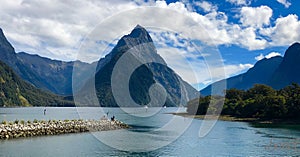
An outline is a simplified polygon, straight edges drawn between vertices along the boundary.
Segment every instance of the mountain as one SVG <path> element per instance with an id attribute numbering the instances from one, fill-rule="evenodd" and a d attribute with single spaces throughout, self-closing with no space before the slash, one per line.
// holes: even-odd
<path id="1" fill-rule="evenodd" d="M 213 84 L 216 88 L 226 81 L 227 85 L 227 89 L 233 88 L 246 90 L 250 88 L 255 84 L 263 84 L 268 85 L 276 89 L 280 89 L 284 87 L 293 83 L 300 83 L 300 73 L 298 73 L 300 70 L 300 64 L 299 66 L 300 58 L 300 43 L 293 43 L 286 51 L 284 57 L 277 56 L 267 59 L 265 58 L 259 61 L 251 68 L 245 73 L 216 82 L 200 91 L 201 95 L 210 95 L 212 86 Z M 215 94 L 220 94 L 224 91 L 219 91 Z"/>
<path id="2" fill-rule="evenodd" d="M 11 67 L 12 67 L 15 72 L 22 78 L 35 86 L 44 90 L 47 90 L 60 95 L 72 95 L 72 79 L 73 65 L 76 63 L 77 66 L 82 68 L 85 72 L 81 75 L 91 75 L 93 72 L 90 67 L 94 66 L 91 64 L 85 63 L 79 61 L 63 62 L 65 61 L 52 60 L 48 58 L 42 57 L 41 56 L 28 54 L 24 52 L 16 53 L 13 47 L 8 41 L 4 35 L 2 29 L 0 29 L 0 60 L 4 62 Z M 92 64 L 96 64 L 96 62 Z"/>
<path id="3" fill-rule="evenodd" d="M 168 67 L 166 63 L 163 59 L 157 52 L 152 40 L 146 29 L 139 25 L 137 25 L 131 32 L 130 34 L 123 36 L 109 54 L 102 58 L 98 64 L 98 70 L 95 76 L 95 87 L 96 93 L 99 103 L 103 106 L 115 107 L 120 106 L 135 106 L 134 103 L 141 105 L 145 105 L 152 101 L 152 103 L 148 106 L 157 106 L 160 102 L 154 102 L 155 100 L 150 100 L 150 95 L 153 94 L 155 98 L 163 96 L 165 92 L 162 92 L 161 87 L 154 88 L 153 92 L 154 93 L 149 93 L 149 88 L 156 83 L 160 84 L 166 90 L 166 102 L 162 105 L 171 106 L 185 105 L 187 101 L 198 96 L 199 93 L 192 87 L 178 76 L 172 69 Z M 113 90 L 112 83 L 117 84 L 117 90 L 124 91 L 119 94 L 113 94 Z M 115 96 L 119 96 L 123 100 L 120 105 L 115 101 Z M 126 96 L 131 96 L 134 102 L 127 101 Z M 117 76 L 116 80 L 112 79 L 114 69 L 117 71 L 114 76 Z M 93 88 L 93 86 L 87 84 L 85 89 Z M 116 66 L 123 61 L 123 63 L 120 67 Z M 134 69 L 130 69 L 136 65 L 140 65 Z M 129 78 L 127 81 L 123 82 L 125 78 Z M 127 91 L 130 95 L 125 95 Z"/>
<path id="4" fill-rule="evenodd" d="M 74 103 L 72 101 L 64 100 L 64 98 L 41 90 L 36 88 L 30 84 L 24 81 L 18 76 L 15 74 L 13 70 L 4 63 L 0 61 L 0 105 L 1 107 L 5 106 L 7 107 L 18 106 L 74 106 Z"/>
<path id="5" fill-rule="evenodd" d="M 13 47 L 6 38 L 1 28 L 0 29 L 0 60 L 4 62 L 9 65 L 19 73 L 18 68 L 17 57 L 15 51 Z"/>
<path id="6" fill-rule="evenodd" d="M 289 47 L 285 53 L 283 60 L 280 65 L 276 70 L 273 75 L 270 81 L 269 85 L 276 89 L 279 89 L 284 87 L 293 83 L 300 83 L 300 58 L 300 44 L 298 43 L 294 43 L 293 45 Z"/>
<path id="7" fill-rule="evenodd" d="M 72 95 L 72 80 L 73 68 L 74 64 L 75 64 L 82 69 L 85 69 L 84 75 L 89 75 L 94 72 L 91 69 L 92 64 L 90 64 L 78 61 L 72 61 L 68 62 L 56 60 L 52 60 L 48 58 L 42 57 L 37 55 L 33 55 L 22 52 L 17 53 L 18 60 L 23 67 L 19 67 L 21 74 L 22 78 L 28 81 L 33 84 L 37 87 L 46 90 L 48 90 L 54 93 L 62 95 Z M 95 64 L 97 63 L 92 63 Z"/>

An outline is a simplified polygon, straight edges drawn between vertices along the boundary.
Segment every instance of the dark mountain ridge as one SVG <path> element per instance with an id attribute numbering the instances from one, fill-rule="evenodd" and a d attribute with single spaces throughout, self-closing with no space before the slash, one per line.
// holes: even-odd
<path id="1" fill-rule="evenodd" d="M 225 79 L 214 83 L 208 86 L 200 91 L 201 95 L 210 95 L 212 86 L 219 87 L 222 82 L 226 81 L 227 85 L 227 89 L 235 88 L 238 89 L 246 90 L 250 88 L 255 84 L 263 84 L 268 85 L 276 89 L 280 89 L 284 87 L 293 83 L 300 83 L 300 63 L 299 65 L 300 59 L 300 43 L 293 43 L 286 51 L 284 57 L 278 56 L 267 59 L 265 58 L 259 61 L 251 68 L 246 72 L 242 74 Z M 215 94 L 221 94 L 222 90 Z"/>
<path id="2" fill-rule="evenodd" d="M 64 98 L 47 92 L 36 88 L 30 84 L 24 81 L 18 76 L 17 76 L 11 68 L 1 61 L 0 62 L 0 107 L 4 107 L 25 106 L 74 106 L 74 103 L 72 101 L 64 100 Z"/>
<path id="3" fill-rule="evenodd" d="M 299 43 L 295 43 L 292 45 L 286 50 L 283 60 L 272 76 L 271 81 L 270 79 L 269 85 L 276 89 L 279 89 L 284 87 L 293 83 L 300 83 L 300 58 L 300 45 Z"/>
<path id="4" fill-rule="evenodd" d="M 0 29 L 0 60 L 8 65 L 22 78 L 36 87 L 45 90 L 47 90 L 60 95 L 72 95 L 72 77 L 73 67 L 76 62 L 77 67 L 81 67 L 86 72 L 82 75 L 89 75 L 94 72 L 89 69 L 97 62 L 90 64 L 78 61 L 65 62 L 65 61 L 54 60 L 36 55 L 29 54 L 24 52 L 16 53 L 14 49 L 4 35 L 2 29 Z"/>

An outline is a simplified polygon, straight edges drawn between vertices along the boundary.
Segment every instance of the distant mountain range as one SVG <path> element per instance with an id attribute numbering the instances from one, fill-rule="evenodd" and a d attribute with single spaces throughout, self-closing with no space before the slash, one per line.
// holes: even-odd
<path id="1" fill-rule="evenodd" d="M 44 95 L 48 95 L 50 100 L 46 101 L 51 103 L 61 101 L 62 105 L 66 100 L 62 97 L 48 93 L 52 92 L 59 95 L 69 96 L 67 100 L 72 100 L 72 75 L 74 63 L 83 72 L 76 75 L 83 80 L 79 83 L 74 85 L 81 93 L 85 94 L 84 90 L 91 87 L 94 82 L 94 86 L 98 102 L 103 106 L 116 107 L 118 106 L 112 93 L 112 86 L 111 82 L 112 72 L 119 59 L 128 51 L 133 51 L 132 57 L 141 56 L 148 59 L 157 61 L 160 63 L 146 63 L 136 69 L 130 77 L 128 88 L 130 94 L 135 102 L 140 105 L 148 104 L 151 100 L 149 94 L 149 88 L 155 83 L 161 84 L 166 91 L 167 95 L 167 99 L 164 105 L 171 106 L 185 105 L 187 101 L 197 97 L 199 93 L 172 70 L 158 53 L 148 32 L 141 26 L 137 25 L 130 34 L 123 36 L 118 42 L 111 52 L 97 62 L 90 64 L 79 61 L 63 62 L 65 61 L 54 60 L 36 55 L 28 54 L 24 52 L 16 53 L 13 47 L 8 41 L 0 28 L 0 58 L 2 69 L 9 69 L 10 66 L 15 72 L 11 77 L 16 78 L 20 84 L 14 84 L 10 81 L 16 81 L 15 79 L 3 80 L 11 84 L 1 84 L 2 93 L 0 93 L 2 104 L 6 104 L 11 101 L 10 96 L 16 104 L 25 106 L 23 97 L 32 105 L 42 105 L 43 103 L 38 104 L 29 98 L 22 95 L 3 94 L 8 87 L 7 85 L 11 86 L 15 90 L 11 93 L 18 93 L 18 89 L 32 89 L 31 95 L 37 95 L 36 91 Z M 216 82 L 200 91 L 201 95 L 209 95 L 213 84 L 216 87 L 220 86 L 222 82 L 227 81 L 227 89 L 233 88 L 242 89 L 249 89 L 255 84 L 265 84 L 277 89 L 282 88 L 293 83 L 300 83 L 300 43 L 295 43 L 287 49 L 284 57 L 277 56 L 269 59 L 263 59 L 259 61 L 245 73 Z M 136 62 L 141 62 L 137 58 L 127 63 L 130 65 Z M 121 72 L 117 75 L 121 78 L 127 74 Z M 90 67 L 97 67 L 97 73 Z M 157 91 L 156 96 L 164 94 Z M 96 104 L 94 103 L 84 105 L 92 106 Z M 217 94 L 222 94 L 224 91 L 218 91 Z M 126 107 L 132 104 L 125 104 Z M 26 82 L 22 81 L 20 78 L 24 79 Z M 83 76 L 93 76 L 91 77 L 85 77 Z M 16 74 L 21 77 L 15 76 Z"/>
<path id="2" fill-rule="evenodd" d="M 251 68 L 245 73 L 216 82 L 200 91 L 201 95 L 210 95 L 211 91 L 212 85 L 216 88 L 226 81 L 227 85 L 227 89 L 235 88 L 237 89 L 241 89 L 245 90 L 251 88 L 255 84 L 263 84 L 268 85 L 276 89 L 280 89 L 284 87 L 293 83 L 300 83 L 300 43 L 295 43 L 289 47 L 286 51 L 284 57 L 278 56 L 267 59 L 266 58 L 259 61 Z M 215 94 L 222 94 L 223 91 L 219 91 Z"/>
<path id="3" fill-rule="evenodd" d="M 2 29 L 0 29 L 0 60 L 10 66 L 20 77 L 29 82 L 38 88 L 50 91 L 56 94 L 63 95 L 72 95 L 72 78 L 73 66 L 75 62 L 79 67 L 81 67 L 88 70 L 85 70 L 85 75 L 88 75 L 92 73 L 89 67 L 93 65 L 86 63 L 78 61 L 66 62 L 62 61 L 54 60 L 36 55 L 32 55 L 24 52 L 16 53 L 13 47 L 8 41 L 4 35 Z M 92 64 L 97 64 L 96 62 Z"/>
<path id="4" fill-rule="evenodd" d="M 0 60 L 4 62 L 8 65 L 23 79 L 30 83 L 34 86 L 41 89 L 50 91 L 56 94 L 63 95 L 72 95 L 72 75 L 74 63 L 83 73 L 76 77 L 82 77 L 80 75 L 91 76 L 95 73 L 90 67 L 95 67 L 97 64 L 97 71 L 94 80 L 96 81 L 89 81 L 89 77 L 84 77 L 80 84 L 74 85 L 84 93 L 85 88 L 90 87 L 89 83 L 95 83 L 95 89 L 97 94 L 98 100 L 102 106 L 117 107 L 111 88 L 111 77 L 113 68 L 120 57 L 130 49 L 140 46 L 142 47 L 137 54 L 158 61 L 163 64 L 150 63 L 144 64 L 136 69 L 130 79 L 129 88 L 130 94 L 135 102 L 140 105 L 144 105 L 150 103 L 149 88 L 154 82 L 161 84 L 165 89 L 167 93 L 167 99 L 164 105 L 171 106 L 185 105 L 186 102 L 198 96 L 199 92 L 179 77 L 173 70 L 168 67 L 163 59 L 158 54 L 151 38 L 147 31 L 142 27 L 137 25 L 130 34 L 122 37 L 111 52 L 103 58 L 98 61 L 91 64 L 85 63 L 79 61 L 67 62 L 49 59 L 41 56 L 28 54 L 24 52 L 16 53 L 12 46 L 5 37 L 1 29 L 0 30 Z M 87 104 L 85 105 L 92 106 L 96 104 Z M 126 75 L 121 72 L 119 76 Z M 131 104 L 127 104 L 124 106 L 131 106 Z M 150 105 L 155 107 L 155 104 Z M 161 93 L 155 93 L 159 95 Z"/>
<path id="5" fill-rule="evenodd" d="M 18 76 L 13 72 L 13 70 L 0 60 L 0 105 L 1 107 L 6 106 L 6 107 L 19 106 L 74 106 L 74 102 L 66 100 L 63 97 L 52 94 L 39 89 L 24 81 Z"/>

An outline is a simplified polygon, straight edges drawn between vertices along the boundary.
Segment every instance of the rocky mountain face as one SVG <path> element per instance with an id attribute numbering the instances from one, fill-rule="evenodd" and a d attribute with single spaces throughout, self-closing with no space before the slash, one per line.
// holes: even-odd
<path id="1" fill-rule="evenodd" d="M 284 87 L 293 83 L 300 83 L 300 63 L 299 65 L 300 59 L 300 43 L 295 43 L 289 47 L 286 51 L 284 57 L 277 56 L 267 59 L 266 58 L 259 61 L 255 64 L 253 68 L 251 68 L 245 73 L 223 80 L 216 82 L 200 91 L 201 95 L 210 95 L 212 86 L 219 87 L 222 82 L 226 81 L 227 85 L 227 89 L 235 88 L 237 89 L 241 89 L 245 90 L 251 88 L 255 84 L 265 84 L 270 86 L 276 89 L 280 89 Z M 221 94 L 220 90 L 217 94 Z"/>
<path id="2" fill-rule="evenodd" d="M 13 47 L 8 41 L 5 36 L 1 28 L 0 29 L 0 60 L 6 63 L 14 69 L 19 73 L 18 66 L 17 57 L 15 51 Z"/>
<path id="3" fill-rule="evenodd" d="M 21 73 L 21 77 L 31 83 L 35 85 L 36 87 L 44 89 L 60 95 L 72 95 L 72 81 L 73 67 L 75 64 L 82 69 L 85 69 L 83 75 L 89 75 L 94 72 L 91 69 L 92 64 L 90 64 L 78 61 L 72 61 L 68 62 L 56 60 L 52 60 L 48 58 L 42 57 L 37 55 L 33 55 L 22 52 L 17 53 L 18 60 L 23 67 L 19 67 Z M 95 64 L 97 63 L 92 63 Z M 81 80 L 84 81 L 86 80 Z"/>
<path id="4" fill-rule="evenodd" d="M 117 107 L 118 106 L 136 106 L 132 104 L 155 106 L 161 103 L 159 102 L 154 102 L 151 98 L 151 93 L 156 98 L 166 94 L 166 102 L 161 105 L 172 106 L 185 105 L 187 101 L 197 96 L 198 92 L 192 87 L 180 78 L 173 70 L 168 67 L 162 57 L 158 54 L 151 38 L 147 31 L 141 26 L 137 25 L 130 34 L 123 36 L 118 42 L 111 52 L 101 60 L 101 65 L 98 66 L 99 71 L 95 74 L 95 87 L 98 100 L 101 106 Z M 116 91 L 120 90 L 121 92 L 120 97 L 127 97 L 131 96 L 134 102 L 125 100 L 127 98 L 121 98 L 122 100 L 121 104 L 117 103 L 115 98 L 118 94 L 113 93 L 113 84 L 116 84 Z M 160 84 L 161 87 L 156 88 L 153 92 L 149 93 L 150 87 L 155 84 Z M 123 61 L 123 65 L 118 66 L 122 61 Z M 114 75 L 118 78 L 113 79 Z M 163 87 L 166 92 L 165 93 L 162 89 Z M 127 77 L 128 81 L 124 81 Z M 125 94 L 129 91 L 129 95 Z M 113 75 L 114 70 L 115 70 L 115 74 Z M 140 65 L 136 67 L 135 65 Z"/>
<path id="5" fill-rule="evenodd" d="M 300 44 L 298 43 L 294 43 L 293 45 L 289 47 L 285 53 L 283 60 L 272 76 L 272 77 L 269 84 L 270 85 L 276 89 L 279 89 L 284 87 L 293 83 L 300 83 Z"/>
<path id="6" fill-rule="evenodd" d="M 199 92 L 192 87 L 178 76 L 173 70 L 169 68 L 161 56 L 158 55 L 156 49 L 150 36 L 146 30 L 142 26 L 137 25 L 130 34 L 123 36 L 118 42 L 111 52 L 97 62 L 90 64 L 78 61 L 72 62 L 67 62 L 49 59 L 41 56 L 28 54 L 24 52 L 16 53 L 14 49 L 4 36 L 2 30 L 0 30 L 0 60 L 4 62 L 11 67 L 20 77 L 36 87 L 42 89 L 47 90 L 60 95 L 72 95 L 72 75 L 74 65 L 76 65 L 77 71 L 82 71 L 82 73 L 76 73 L 76 77 L 80 80 L 78 85 L 75 84 L 77 90 L 82 89 L 76 92 L 85 93 L 84 89 L 91 86 L 95 88 L 98 100 L 102 106 L 116 107 L 120 104 L 116 103 L 112 88 L 112 76 L 114 68 L 122 56 L 129 56 L 130 60 L 127 60 L 126 64 L 121 66 L 123 70 L 116 73 L 119 79 L 127 78 L 128 81 L 124 87 L 116 86 L 119 89 L 124 89 L 129 91 L 129 95 L 133 100 L 135 104 L 142 105 L 157 106 L 157 104 L 171 106 L 185 105 L 187 101 L 198 96 Z M 140 65 L 134 68 L 129 77 L 128 68 L 134 65 Z M 86 76 L 94 76 L 95 70 L 89 67 L 95 67 L 97 63 L 97 71 L 94 78 L 92 79 Z M 127 106 L 132 106 L 133 103 L 123 103 L 120 105 Z M 157 97 L 166 98 L 166 100 L 161 99 L 153 100 Z M 88 106 L 91 106 L 95 103 L 89 103 Z M 67 98 L 72 101 L 72 96 Z M 161 104 L 160 100 L 165 103 Z M 151 95 L 154 96 L 151 100 Z M 116 83 L 121 81 L 117 80 Z"/>
<path id="7" fill-rule="evenodd" d="M 86 70 L 84 75 L 89 75 L 94 71 L 89 70 L 92 65 L 87 63 L 85 63 L 78 61 L 66 62 L 62 61 L 54 60 L 36 55 L 28 54 L 24 52 L 16 53 L 14 49 L 8 41 L 0 28 L 0 61 L 4 62 L 11 67 L 12 67 L 15 72 L 23 79 L 27 81 L 37 87 L 42 89 L 47 90 L 60 95 L 72 95 L 72 77 L 73 67 L 74 63 Z"/>
<path id="8" fill-rule="evenodd" d="M 0 105 L 1 107 L 6 106 L 4 107 L 21 106 L 74 106 L 74 103 L 72 101 L 64 100 L 64 98 L 41 90 L 36 88 L 30 84 L 24 81 L 18 76 L 15 74 L 13 70 L 4 63 L 0 61 Z"/>

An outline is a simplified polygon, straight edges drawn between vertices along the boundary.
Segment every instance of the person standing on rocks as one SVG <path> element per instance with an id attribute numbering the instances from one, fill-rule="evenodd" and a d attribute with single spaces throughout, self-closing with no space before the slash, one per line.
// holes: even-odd
<path id="1" fill-rule="evenodd" d="M 111 116 L 111 121 L 114 121 L 115 120 L 115 116 L 113 116 L 112 118 Z"/>

